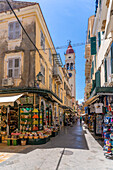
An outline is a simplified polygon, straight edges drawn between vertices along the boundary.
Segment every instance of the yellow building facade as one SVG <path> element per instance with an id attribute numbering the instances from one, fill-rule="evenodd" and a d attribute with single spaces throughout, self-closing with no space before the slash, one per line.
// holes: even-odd
<path id="1" fill-rule="evenodd" d="M 71 87 L 69 83 L 69 76 L 67 70 L 63 67 L 62 62 L 60 56 L 56 51 L 51 37 L 44 18 L 42 12 L 38 3 L 25 2 L 21 2 L 11 1 L 11 4 L 17 16 L 25 30 L 24 31 L 6 2 L 0 2 L 3 6 L 0 9 L 0 84 L 1 88 L 0 95 L 2 97 L 11 96 L 15 96 L 18 94 L 22 94 L 22 100 L 20 99 L 16 100 L 17 104 L 22 105 L 22 101 L 27 97 L 31 98 L 31 103 L 35 109 L 36 108 L 43 109 L 44 113 L 44 120 L 45 124 L 49 125 L 54 124 L 54 125 L 62 123 L 63 126 L 64 113 L 73 111 L 72 108 L 72 102 Z M 40 74 L 41 72 L 41 80 L 38 80 Z M 25 104 L 29 104 L 29 101 L 24 103 Z M 28 35 L 31 38 L 29 40 Z M 2 106 L 5 103 L 1 103 Z"/>

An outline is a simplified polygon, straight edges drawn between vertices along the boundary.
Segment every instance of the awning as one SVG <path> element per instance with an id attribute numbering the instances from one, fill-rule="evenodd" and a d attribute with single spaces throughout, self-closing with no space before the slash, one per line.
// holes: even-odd
<path id="1" fill-rule="evenodd" d="M 85 107 L 92 103 L 98 99 L 99 95 L 97 95 L 89 99 L 85 102 L 84 107 Z"/>
<path id="2" fill-rule="evenodd" d="M 11 105 L 17 100 L 25 94 L 19 94 L 21 95 L 12 96 L 4 97 L 0 97 L 0 106 L 3 105 Z"/>

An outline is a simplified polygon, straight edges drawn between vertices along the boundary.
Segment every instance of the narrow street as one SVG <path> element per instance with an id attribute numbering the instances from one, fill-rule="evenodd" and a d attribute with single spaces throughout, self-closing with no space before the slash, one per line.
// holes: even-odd
<path id="1" fill-rule="evenodd" d="M 103 150 L 102 148 L 83 125 L 83 128 L 80 126 L 79 121 L 72 127 L 64 127 L 61 131 L 57 137 L 51 138 L 51 139 L 48 143 L 44 145 L 34 146 L 30 146 L 24 150 L 20 153 L 15 153 L 12 157 L 0 164 L 0 169 L 3 170 L 16 170 L 20 169 L 22 170 L 26 169 L 31 170 L 61 170 L 106 170 L 112 170 L 112 160 L 109 160 L 104 157 Z"/>

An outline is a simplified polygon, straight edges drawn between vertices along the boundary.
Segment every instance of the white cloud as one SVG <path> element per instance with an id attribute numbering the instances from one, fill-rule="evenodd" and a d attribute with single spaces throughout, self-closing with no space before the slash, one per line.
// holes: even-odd
<path id="1" fill-rule="evenodd" d="M 79 99 L 78 102 L 80 105 L 83 101 L 84 103 L 84 99 Z"/>

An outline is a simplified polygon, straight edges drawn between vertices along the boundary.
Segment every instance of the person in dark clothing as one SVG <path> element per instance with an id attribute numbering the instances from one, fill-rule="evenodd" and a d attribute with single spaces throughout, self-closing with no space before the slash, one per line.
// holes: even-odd
<path id="1" fill-rule="evenodd" d="M 82 116 L 80 116 L 80 125 L 82 122 Z"/>

